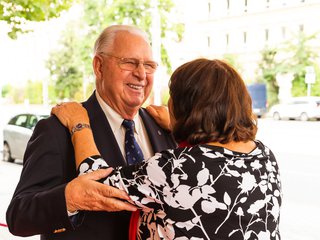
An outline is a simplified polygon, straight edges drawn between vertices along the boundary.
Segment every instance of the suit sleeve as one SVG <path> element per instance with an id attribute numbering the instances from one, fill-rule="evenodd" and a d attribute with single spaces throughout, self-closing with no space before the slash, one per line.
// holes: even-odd
<path id="1" fill-rule="evenodd" d="M 68 159 L 67 148 L 71 143 L 69 139 L 66 135 L 67 131 L 53 116 L 48 119 L 42 120 L 38 123 L 28 144 L 24 159 L 24 164 L 19 182 L 17 186 L 7 211 L 7 222 L 10 232 L 19 236 L 28 236 L 37 234 L 50 233 L 57 231 L 61 231 L 73 228 L 68 216 L 66 206 L 64 192 L 67 181 L 71 180 L 66 175 L 68 171 L 74 167 L 74 163 L 68 169 L 66 161 L 75 162 L 71 159 Z M 74 151 L 72 147 L 70 151 Z"/>

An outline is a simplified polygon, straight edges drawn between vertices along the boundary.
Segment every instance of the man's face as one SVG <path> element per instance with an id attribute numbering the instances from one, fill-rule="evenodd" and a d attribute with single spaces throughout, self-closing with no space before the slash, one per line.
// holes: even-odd
<path id="1" fill-rule="evenodd" d="M 128 33 L 129 32 L 117 32 L 119 33 L 115 36 L 113 49 L 104 51 L 107 54 L 105 54 L 96 56 L 94 60 L 94 65 L 96 75 L 97 91 L 104 101 L 123 117 L 126 118 L 130 118 L 134 116 L 150 94 L 153 84 L 154 73 L 146 74 L 143 64 L 139 64 L 138 68 L 132 71 L 124 70 L 119 67 L 119 59 L 115 57 L 126 58 L 134 58 L 143 61 L 153 61 L 151 46 L 140 36 Z M 109 54 L 113 56 L 106 55 Z"/>

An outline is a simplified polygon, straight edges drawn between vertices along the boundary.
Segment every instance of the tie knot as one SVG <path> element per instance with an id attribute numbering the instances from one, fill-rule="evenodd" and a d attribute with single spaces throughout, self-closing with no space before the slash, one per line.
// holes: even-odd
<path id="1" fill-rule="evenodd" d="M 133 130 L 134 128 L 134 121 L 132 120 L 127 120 L 125 119 L 122 124 L 127 130 Z"/>

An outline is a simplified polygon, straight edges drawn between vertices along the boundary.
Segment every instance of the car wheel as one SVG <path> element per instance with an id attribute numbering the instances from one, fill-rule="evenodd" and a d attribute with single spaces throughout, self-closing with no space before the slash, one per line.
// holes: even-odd
<path id="1" fill-rule="evenodd" d="M 280 119 L 280 114 L 278 112 L 274 112 L 273 115 L 273 119 L 276 120 L 280 120 L 281 118 Z"/>
<path id="2" fill-rule="evenodd" d="M 307 114 L 305 113 L 301 113 L 300 118 L 301 121 L 308 121 L 308 119 L 309 119 Z"/>
<path id="3" fill-rule="evenodd" d="M 5 142 L 3 146 L 3 161 L 10 162 L 14 162 L 14 160 L 11 156 L 11 153 L 9 145 Z"/>

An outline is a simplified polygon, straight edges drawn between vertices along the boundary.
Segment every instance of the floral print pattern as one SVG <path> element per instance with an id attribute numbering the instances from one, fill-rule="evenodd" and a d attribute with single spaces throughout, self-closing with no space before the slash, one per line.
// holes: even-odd
<path id="1" fill-rule="evenodd" d="M 137 239 L 176 239 L 181 240 L 194 239 L 210 239 L 261 240 L 280 239 L 279 226 L 279 218 L 282 195 L 278 165 L 272 152 L 260 142 L 256 141 L 257 147 L 248 154 L 232 151 L 225 148 L 205 144 L 164 151 L 138 165 L 129 166 L 116 168 L 111 175 L 102 181 L 106 184 L 115 186 L 128 192 L 133 203 L 143 209 Z M 101 168 L 108 167 L 107 163 L 99 157 L 93 157 L 85 160 L 79 167 L 79 175 Z"/>

